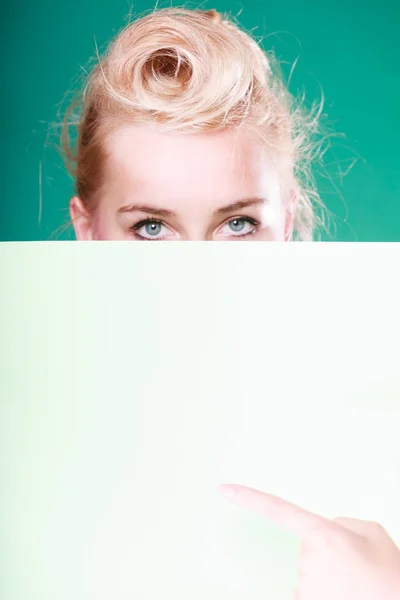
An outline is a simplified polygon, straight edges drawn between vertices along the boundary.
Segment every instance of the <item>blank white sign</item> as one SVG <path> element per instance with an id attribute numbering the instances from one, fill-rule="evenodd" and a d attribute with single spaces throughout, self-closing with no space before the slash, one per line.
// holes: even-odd
<path id="1" fill-rule="evenodd" d="M 296 580 L 296 556 L 300 542 L 294 535 L 219 498 L 216 488 L 221 481 L 245 484 L 282 497 L 328 517 L 343 516 L 379 520 L 400 544 L 400 355 L 399 282 L 400 244 L 175 244 L 63 243 L 3 244 L 0 249 L 2 279 L 0 412 L 1 476 L 0 593 L 2 600 L 161 600 L 173 598 L 214 599 L 289 600 Z"/>

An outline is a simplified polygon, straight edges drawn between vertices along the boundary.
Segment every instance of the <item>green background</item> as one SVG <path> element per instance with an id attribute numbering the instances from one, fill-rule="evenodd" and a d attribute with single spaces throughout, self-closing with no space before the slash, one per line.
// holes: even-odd
<path id="1" fill-rule="evenodd" d="M 400 241 L 400 181 L 398 176 L 400 125 L 399 31 L 400 19 L 400 2 L 394 0 L 366 1 L 358 0 L 286 0 L 279 2 L 235 2 L 219 1 L 201 6 L 239 15 L 240 22 L 247 29 L 255 29 L 255 35 L 266 37 L 265 48 L 274 48 L 278 56 L 285 61 L 284 71 L 288 76 L 292 63 L 299 57 L 291 82 L 291 91 L 306 89 L 308 103 L 319 98 L 322 89 L 326 100 L 325 110 L 334 129 L 347 137 L 336 139 L 326 157 L 325 170 L 318 174 L 319 187 L 323 201 L 334 215 L 329 238 L 340 241 Z M 57 141 L 57 112 L 66 93 L 94 54 L 96 41 L 101 50 L 124 24 L 131 7 L 126 0 L 72 0 L 68 2 L 39 1 L 3 4 L 2 56 L 7 57 L 3 63 L 2 128 L 2 198 L 0 212 L 0 240 L 48 240 L 68 219 L 68 202 L 74 186 L 53 146 Z M 135 16 L 155 5 L 140 1 L 132 7 Z M 62 234 L 61 239 L 72 239 L 70 231 Z M 355 163 L 347 176 L 341 176 Z"/>

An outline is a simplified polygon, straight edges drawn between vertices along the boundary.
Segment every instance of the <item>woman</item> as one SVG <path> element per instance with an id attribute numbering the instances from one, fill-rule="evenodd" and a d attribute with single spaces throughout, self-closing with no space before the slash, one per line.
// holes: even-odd
<path id="1" fill-rule="evenodd" d="M 318 126 L 318 114 L 307 114 L 291 97 L 278 74 L 273 57 L 265 54 L 252 38 L 214 11 L 206 12 L 172 8 L 154 12 L 132 23 L 119 33 L 90 75 L 79 103 L 77 146 L 71 149 L 68 120 L 77 103 L 67 112 L 63 137 L 68 166 L 76 180 L 76 192 L 69 205 L 77 240 L 211 240 L 272 241 L 311 240 L 320 221 L 319 210 L 322 206 L 313 185 L 310 163 L 315 153 L 313 138 Z"/>
<path id="2" fill-rule="evenodd" d="M 261 240 L 268 241 L 312 240 L 319 219 L 314 209 L 321 205 L 312 183 L 310 163 L 314 150 L 310 141 L 317 130 L 317 115 L 308 115 L 295 104 L 273 67 L 273 62 L 248 35 L 213 11 L 204 12 L 173 8 L 155 12 L 129 25 L 116 38 L 89 77 L 82 99 L 76 153 L 69 146 L 67 113 L 64 143 L 68 159 L 76 180 L 76 194 L 69 204 L 77 240 Z M 304 539 L 296 600 L 393 600 L 400 597 L 400 553 L 385 532 L 373 525 L 344 519 L 332 523 L 258 492 L 235 486 L 224 488 L 224 492 L 236 492 L 233 501 L 269 516 L 299 532 Z"/>

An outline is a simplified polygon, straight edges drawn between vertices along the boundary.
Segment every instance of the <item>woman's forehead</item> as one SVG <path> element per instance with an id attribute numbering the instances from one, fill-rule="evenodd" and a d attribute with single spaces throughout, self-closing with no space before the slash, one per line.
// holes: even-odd
<path id="1" fill-rule="evenodd" d="M 265 186 L 265 181 L 275 177 L 275 171 L 266 154 L 248 135 L 229 131 L 218 133 L 189 135 L 164 133 L 152 128 L 134 126 L 121 128 L 107 141 L 108 166 L 109 170 L 118 172 L 118 181 L 120 185 L 124 184 L 151 190 L 161 187 L 166 190 L 177 186 L 184 192 L 188 186 L 193 191 L 194 184 L 205 192 L 209 186 L 211 192 L 215 195 L 215 185 L 221 190 L 234 186 L 240 195 L 259 195 L 262 190 L 256 189 Z"/>

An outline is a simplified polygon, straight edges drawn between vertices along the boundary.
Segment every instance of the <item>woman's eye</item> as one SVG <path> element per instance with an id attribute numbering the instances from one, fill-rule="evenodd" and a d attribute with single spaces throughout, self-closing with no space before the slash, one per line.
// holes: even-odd
<path id="1" fill-rule="evenodd" d="M 256 222 L 247 218 L 241 217 L 243 218 L 238 218 L 240 217 L 229 220 L 220 230 L 222 235 L 229 236 L 241 236 L 253 233 L 256 228 Z"/>
<path id="2" fill-rule="evenodd" d="M 131 228 L 138 237 L 144 239 L 156 239 L 163 238 L 169 231 L 161 222 L 152 220 L 143 221 L 135 225 Z"/>

